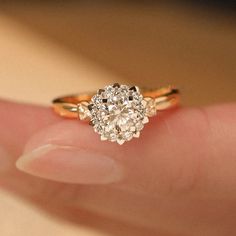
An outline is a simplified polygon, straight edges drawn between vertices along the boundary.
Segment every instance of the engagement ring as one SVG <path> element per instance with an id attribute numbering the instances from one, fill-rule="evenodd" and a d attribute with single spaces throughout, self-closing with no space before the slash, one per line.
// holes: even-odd
<path id="1" fill-rule="evenodd" d="M 78 118 L 84 121 L 89 121 L 89 123 L 93 128 L 95 132 L 99 134 L 102 140 L 108 140 L 112 142 L 116 142 L 120 145 L 127 141 L 129 141 L 133 138 L 137 138 L 140 136 L 140 132 L 144 127 L 145 124 L 149 122 L 149 117 L 155 116 L 158 112 L 177 105 L 179 101 L 179 94 L 178 90 L 169 86 L 165 88 L 149 90 L 145 89 L 140 89 L 136 86 L 121 85 L 117 83 L 106 86 L 102 89 L 100 89 L 95 93 L 90 93 L 61 97 L 53 100 L 53 107 L 55 112 L 61 116 L 69 118 Z"/>

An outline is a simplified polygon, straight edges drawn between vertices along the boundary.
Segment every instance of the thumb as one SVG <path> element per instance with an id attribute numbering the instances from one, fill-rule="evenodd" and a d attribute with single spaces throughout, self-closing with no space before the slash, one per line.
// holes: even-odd
<path id="1" fill-rule="evenodd" d="M 236 105 L 222 105 L 205 108 L 182 108 L 161 114 L 151 120 L 142 133 L 140 139 L 133 140 L 122 146 L 112 143 L 100 141 L 98 137 L 88 125 L 75 120 L 63 120 L 41 130 L 28 141 L 23 154 L 17 161 L 17 167 L 21 170 L 30 174 L 44 178 L 62 182 L 85 184 L 100 184 L 115 183 L 119 186 L 147 194 L 162 194 L 171 193 L 176 194 L 183 193 L 205 195 L 215 195 L 236 196 L 235 182 L 236 174 L 235 156 L 236 150 L 235 144 L 236 136 Z"/>

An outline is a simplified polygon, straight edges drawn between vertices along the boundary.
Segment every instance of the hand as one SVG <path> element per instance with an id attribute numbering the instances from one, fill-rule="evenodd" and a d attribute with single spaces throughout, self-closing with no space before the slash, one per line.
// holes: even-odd
<path id="1" fill-rule="evenodd" d="M 194 235 L 235 235 L 236 201 L 236 104 L 221 105 L 204 108 L 178 108 L 162 114 L 152 119 L 143 131 L 140 138 L 120 146 L 109 142 L 101 142 L 98 135 L 94 133 L 91 127 L 77 120 L 65 120 L 53 114 L 51 110 L 47 108 L 12 103 L 1 101 L 0 106 L 0 128 L 1 132 L 0 141 L 0 187 L 18 194 L 30 200 L 51 212 L 71 220 L 92 225 L 113 233 L 112 235 L 156 235 L 161 236 Z M 19 170 L 15 167 L 15 161 Z"/>

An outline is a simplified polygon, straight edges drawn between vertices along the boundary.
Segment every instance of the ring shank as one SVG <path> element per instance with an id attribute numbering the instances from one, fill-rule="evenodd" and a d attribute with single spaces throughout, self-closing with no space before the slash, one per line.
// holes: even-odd
<path id="1" fill-rule="evenodd" d="M 61 116 L 69 118 L 78 118 L 78 105 L 82 102 L 90 102 L 92 96 L 97 93 L 95 91 L 94 93 L 80 94 L 73 95 L 61 97 L 57 98 L 52 101 L 54 111 Z M 165 110 L 178 104 L 179 102 L 179 90 L 170 86 L 168 87 L 163 87 L 165 88 L 151 90 L 145 89 L 141 90 L 141 92 L 144 98 L 150 98 L 155 99 L 157 112 L 158 111 Z"/>

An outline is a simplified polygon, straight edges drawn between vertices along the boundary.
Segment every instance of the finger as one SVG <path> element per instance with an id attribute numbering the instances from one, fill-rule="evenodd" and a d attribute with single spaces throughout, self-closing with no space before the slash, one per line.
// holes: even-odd
<path id="1" fill-rule="evenodd" d="M 164 153 L 174 153 L 170 159 L 177 163 L 177 148 L 181 151 L 182 155 L 179 160 L 191 151 L 196 158 L 200 147 L 196 150 L 190 138 L 190 132 L 201 139 L 203 135 L 211 123 L 209 132 L 213 134 L 214 139 L 209 135 L 207 139 L 214 143 L 220 150 L 219 155 L 223 153 L 227 163 L 227 158 L 232 156 L 234 149 L 230 143 L 234 137 L 235 105 L 218 106 L 206 109 L 203 113 L 197 109 L 186 109 L 172 112 L 163 116 L 159 114 L 157 130 L 153 132 L 150 128 L 144 130 L 143 135 L 159 142 L 151 145 L 156 151 L 154 155 L 150 154 L 150 148 L 146 151 L 136 147 L 130 141 L 128 149 L 127 145 L 122 147 L 114 145 L 110 148 L 110 143 L 101 143 L 96 135 L 92 133 L 91 128 L 76 121 L 66 121 L 62 123 L 48 109 L 18 105 L 10 106 L 9 104 L 0 108 L 1 117 L 7 117 L 6 111 L 12 111 L 7 119 L 0 124 L 1 128 L 11 135 L 1 136 L 1 145 L 7 143 L 9 153 L 14 144 L 15 153 L 19 155 L 22 146 L 32 133 L 39 130 L 43 133 L 43 129 L 47 130 L 54 123 L 53 127 L 70 124 L 72 129 L 76 126 L 77 135 L 72 140 L 70 134 L 71 130 L 66 134 L 67 129 L 55 130 L 56 134 L 61 132 L 62 136 L 52 140 L 59 145 L 64 144 L 85 149 L 89 147 L 94 151 L 99 150 L 103 153 L 109 150 L 109 153 L 119 153 L 114 160 L 126 164 L 128 168 L 122 167 L 125 175 L 117 184 L 97 186 L 89 185 L 80 186 L 59 184 L 34 178 L 17 172 L 16 176 L 11 175 L 4 179 L 5 183 L 24 195 L 37 200 L 42 199 L 47 202 L 46 206 L 57 204 L 57 208 L 61 206 L 69 205 L 70 209 L 78 207 L 107 216 L 141 225 L 162 229 L 167 232 L 180 232 L 189 236 L 193 229 L 200 235 L 204 232 L 210 235 L 223 235 L 234 226 L 234 193 L 232 184 L 226 192 L 231 194 L 225 194 L 220 187 L 227 179 L 222 178 L 226 173 L 222 172 L 220 180 L 216 178 L 214 182 L 216 189 L 209 189 L 212 178 L 207 178 L 207 185 L 203 188 L 209 187 L 201 192 L 207 194 L 208 198 L 199 198 L 201 181 L 187 187 L 181 184 L 172 188 L 163 186 L 168 183 L 167 179 L 172 181 L 171 185 L 178 184 L 178 178 L 168 178 L 169 173 L 165 165 L 169 163 L 168 155 L 166 160 Z M 148 159 L 160 160 L 151 176 L 148 172 L 146 163 Z M 184 142 L 186 149 L 180 146 L 170 149 L 166 142 L 172 144 L 186 137 L 190 139 Z M 164 139 L 163 129 L 170 136 L 176 137 L 171 141 Z M 35 113 L 39 117 L 43 117 L 41 121 L 35 123 L 33 117 Z M 165 182 L 163 183 L 155 177 L 159 170 L 163 174 L 158 176 Z M 143 141 L 134 141 L 146 148 L 147 144 Z M 209 153 L 218 151 L 211 146 Z M 137 149 L 140 153 L 134 157 L 132 155 Z M 173 123 L 177 116 L 181 122 Z M 20 117 L 16 120 L 14 109 Z M 207 124 L 199 130 L 199 124 Z M 132 175 L 138 176 L 139 184 Z M 200 178 L 205 179 L 205 171 Z M 184 179 L 187 173 L 179 176 Z M 218 196 L 211 193 L 217 190 Z M 12 135 L 16 129 L 18 135 Z M 174 136 L 181 130 L 181 135 Z M 194 197 L 189 195 L 195 191 Z M 211 116 L 216 118 L 213 123 Z M 170 168 L 178 167 L 171 164 Z M 67 139 L 68 143 L 64 142 L 63 138 Z M 216 144 L 222 141 L 222 146 Z M 31 144 L 33 144 L 33 139 L 38 140 L 32 137 Z M 84 128 L 87 132 L 81 132 Z M 84 141 L 80 136 L 84 135 Z M 231 148 L 225 152 L 225 148 Z M 13 154 L 11 160 L 15 159 Z M 135 158 L 133 162 L 130 157 Z M 13 110 L 8 107 L 15 107 Z M 210 166 L 210 161 L 206 159 Z M 29 118 L 25 117 L 27 113 Z M 126 157 L 127 153 L 131 155 Z M 222 192 L 224 196 L 223 202 Z"/>
<path id="2" fill-rule="evenodd" d="M 28 139 L 36 132 L 49 125 L 55 124 L 59 119 L 50 109 L 38 106 L 18 104 L 17 103 L 1 100 L 0 101 L 0 184 L 1 188 L 4 188 L 15 192 L 17 189 L 21 192 L 25 190 L 27 194 L 31 191 L 26 186 L 31 182 L 36 182 L 32 185 L 37 186 L 38 181 L 33 180 L 21 172 L 16 169 L 15 164 L 16 159 L 22 154 L 25 145 Z"/>
<path id="3" fill-rule="evenodd" d="M 54 125 L 47 127 L 31 138 L 26 146 L 24 155 L 17 162 L 18 168 L 30 174 L 53 180 L 71 183 L 92 184 L 100 184 L 118 182 L 122 186 L 134 189 L 144 193 L 176 193 L 213 194 L 218 193 L 227 195 L 236 193 L 234 182 L 236 177 L 235 154 L 236 127 L 235 123 L 236 113 L 235 105 L 224 105 L 207 108 L 181 108 L 152 119 L 143 132 L 141 138 L 132 141 L 122 146 L 107 142 L 102 143 L 89 125 L 74 120 L 63 120 Z"/>
<path id="4" fill-rule="evenodd" d="M 17 103 L 6 101 L 0 100 L 0 140 L 1 150 L 8 149 L 8 152 L 17 153 L 21 153 L 26 142 L 26 140 L 36 132 L 50 124 L 53 124 L 60 119 L 52 113 L 49 109 L 38 106 L 17 104 Z"/>

